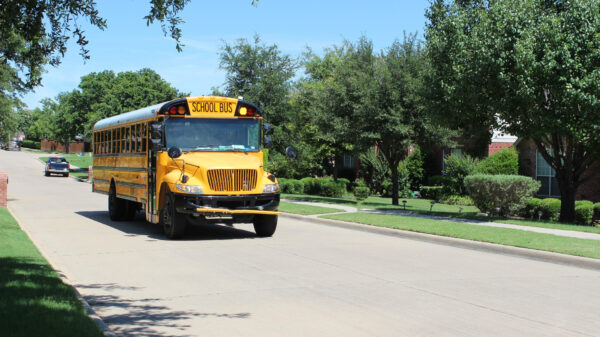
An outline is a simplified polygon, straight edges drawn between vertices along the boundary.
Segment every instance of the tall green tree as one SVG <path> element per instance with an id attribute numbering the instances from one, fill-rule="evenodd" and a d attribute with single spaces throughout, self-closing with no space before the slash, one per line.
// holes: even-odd
<path id="1" fill-rule="evenodd" d="M 425 59 L 421 42 L 416 39 L 416 34 L 405 35 L 403 41 L 396 41 L 388 48 L 378 53 L 373 52 L 372 42 L 363 37 L 356 43 L 345 42 L 343 46 L 338 52 L 340 56 L 334 63 L 331 77 L 326 79 L 325 97 L 320 100 L 324 127 L 322 131 L 334 130 L 336 139 L 341 139 L 354 145 L 356 150 L 364 151 L 375 146 L 384 156 L 390 169 L 392 180 L 392 203 L 397 206 L 399 197 L 398 191 L 399 181 L 398 165 L 406 156 L 410 145 L 419 143 L 432 136 L 437 129 L 433 127 L 422 100 L 423 80 L 428 68 Z"/>
<path id="2" fill-rule="evenodd" d="M 435 103 L 441 119 L 454 126 L 479 126 L 485 129 L 496 128 L 534 141 L 539 152 L 555 170 L 562 199 L 560 221 L 573 222 L 575 218 L 574 203 L 578 187 L 585 182 L 584 173 L 600 155 L 600 81 L 600 0 L 551 1 L 533 0 L 456 1 L 434 0 L 427 12 L 428 21 L 426 35 L 428 55 L 433 69 L 429 84 L 431 102 Z"/>
<path id="3" fill-rule="evenodd" d="M 257 34 L 253 40 L 239 39 L 233 44 L 225 43 L 220 52 L 220 66 L 226 73 L 226 81 L 224 85 L 224 95 L 231 97 L 237 97 L 242 96 L 245 100 L 258 105 L 263 112 L 265 121 L 273 125 L 274 133 L 274 150 L 280 153 L 284 152 L 285 145 L 289 145 L 290 137 L 290 130 L 286 128 L 291 119 L 290 111 L 290 94 L 292 87 L 292 79 L 298 66 L 297 61 L 288 55 L 282 53 L 276 44 L 270 45 L 263 43 Z"/>

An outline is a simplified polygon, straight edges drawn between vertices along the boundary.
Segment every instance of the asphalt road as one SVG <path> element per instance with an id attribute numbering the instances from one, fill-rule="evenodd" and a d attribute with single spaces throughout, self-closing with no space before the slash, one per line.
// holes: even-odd
<path id="1" fill-rule="evenodd" d="M 386 336 L 600 336 L 600 272 L 502 255 L 470 250 L 280 218 L 278 230 L 273 238 L 255 238 L 251 225 L 194 227 L 183 241 L 170 241 L 163 238 L 159 228 L 140 219 L 130 222 L 111 222 L 107 216 L 107 197 L 91 192 L 91 185 L 68 178 L 43 176 L 41 163 L 28 153 L 0 151 L 0 171 L 9 171 L 9 207 L 55 268 L 65 275 L 117 335 L 124 336 Z"/>

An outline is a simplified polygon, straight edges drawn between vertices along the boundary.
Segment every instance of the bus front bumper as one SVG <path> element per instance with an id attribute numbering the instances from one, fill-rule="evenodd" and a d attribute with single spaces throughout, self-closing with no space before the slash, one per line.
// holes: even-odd
<path id="1" fill-rule="evenodd" d="M 202 195 L 198 196 L 184 195 L 176 195 L 175 205 L 177 212 L 187 214 L 201 214 L 206 216 L 221 215 L 256 215 L 260 214 L 269 215 L 277 215 L 281 213 L 277 211 L 280 199 L 280 193 L 273 193 L 269 194 L 229 196 L 212 196 Z"/>

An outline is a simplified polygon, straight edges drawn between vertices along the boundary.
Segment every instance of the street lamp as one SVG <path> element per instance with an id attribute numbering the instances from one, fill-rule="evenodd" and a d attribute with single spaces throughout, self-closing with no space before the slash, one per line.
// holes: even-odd
<path id="1" fill-rule="evenodd" d="M 406 206 L 407 200 L 403 200 L 402 202 L 403 204 L 404 210 L 406 210 Z"/>

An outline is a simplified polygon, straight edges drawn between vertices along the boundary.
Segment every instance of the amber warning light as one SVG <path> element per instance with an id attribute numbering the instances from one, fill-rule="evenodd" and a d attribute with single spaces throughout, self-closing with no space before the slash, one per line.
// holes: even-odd
<path id="1" fill-rule="evenodd" d="M 245 105 L 242 105 L 237 109 L 236 116 L 245 117 L 256 117 L 260 116 L 260 114 L 257 110 L 257 108 L 251 105 Z"/>

